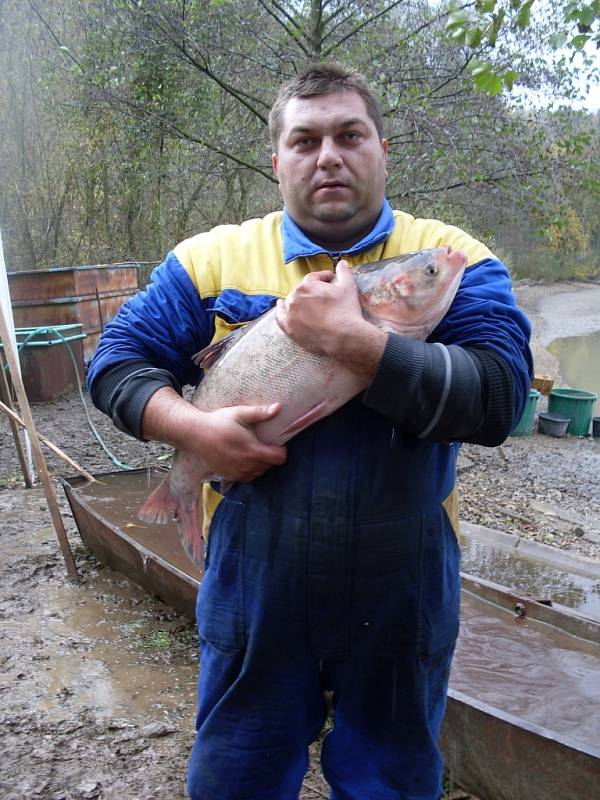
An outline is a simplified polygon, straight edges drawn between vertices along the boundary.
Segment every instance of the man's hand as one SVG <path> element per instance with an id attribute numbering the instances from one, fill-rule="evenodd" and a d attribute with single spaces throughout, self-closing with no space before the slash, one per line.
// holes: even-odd
<path id="1" fill-rule="evenodd" d="M 287 448 L 263 444 L 256 436 L 254 426 L 275 417 L 281 410 L 279 402 L 268 406 L 240 406 L 224 408 L 213 412 L 203 412 L 182 398 L 172 389 L 165 387 L 153 394 L 145 408 L 142 422 L 143 438 L 162 441 L 175 447 L 193 452 L 200 456 L 214 473 L 229 481 L 244 482 L 254 480 L 273 466 L 280 465 L 286 461 Z"/>
<path id="2" fill-rule="evenodd" d="M 277 321 L 284 332 L 306 349 L 321 355 L 334 356 L 340 349 L 341 342 L 351 329 L 364 323 L 355 282 L 345 261 L 340 261 L 337 270 L 337 280 L 333 282 L 334 274 L 331 270 L 309 273 L 287 298 L 277 302 Z"/>
<path id="3" fill-rule="evenodd" d="M 331 271 L 309 273 L 290 295 L 277 303 L 277 321 L 283 331 L 301 346 L 312 352 L 333 358 L 352 371 L 364 378 L 366 387 L 371 380 L 382 356 L 387 339 L 387 334 L 366 320 L 362 314 L 357 287 L 346 261 L 341 260 L 337 266 L 335 283 Z"/>
<path id="4" fill-rule="evenodd" d="M 226 480 L 245 482 L 252 481 L 273 466 L 277 466 L 286 462 L 287 448 L 263 444 L 256 436 L 254 426 L 275 417 L 281 409 L 279 402 L 268 406 L 239 406 L 225 408 L 205 414 L 204 425 L 198 443 L 202 456 L 211 469 Z"/>

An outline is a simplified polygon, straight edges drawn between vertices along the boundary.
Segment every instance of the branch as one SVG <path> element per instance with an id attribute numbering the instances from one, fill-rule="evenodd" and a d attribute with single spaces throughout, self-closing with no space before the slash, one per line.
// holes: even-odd
<path id="1" fill-rule="evenodd" d="M 292 22 L 299 34 L 294 33 L 283 20 L 278 17 L 266 4 L 263 0 L 259 0 L 260 4 L 265 10 L 283 29 L 298 46 L 308 58 L 309 52 L 302 42 L 298 34 L 302 35 L 302 31 L 300 27 L 285 11 L 284 9 L 281 9 L 277 3 L 273 3 L 277 10 Z"/>
<path id="2" fill-rule="evenodd" d="M 294 26 L 302 34 L 302 27 L 298 23 L 286 10 L 281 4 L 273 0 L 272 5 Z M 260 4 L 264 7 L 267 12 L 271 14 L 272 13 L 268 8 L 264 0 L 259 0 Z"/>
<path id="3" fill-rule="evenodd" d="M 263 102 L 249 96 L 228 84 L 212 72 L 208 67 L 201 64 L 195 58 L 186 48 L 179 46 L 175 42 L 175 45 L 180 51 L 183 56 L 204 75 L 213 81 L 225 92 L 234 98 L 243 106 L 254 115 L 266 126 L 269 123 L 267 117 L 260 113 L 249 101 L 260 102 L 263 106 L 267 106 Z"/>
<path id="4" fill-rule="evenodd" d="M 470 54 L 458 71 L 451 75 L 426 94 L 421 96 L 419 99 L 425 99 L 431 97 L 453 81 L 458 79 L 459 76 L 464 73 L 467 67 L 476 54 Z M 462 92 L 458 90 L 458 92 L 438 98 L 440 99 L 446 99 Z"/>
<path id="5" fill-rule="evenodd" d="M 123 106 L 134 116 L 138 118 L 148 118 L 154 122 L 158 121 L 163 127 L 165 131 L 175 135 L 179 138 L 198 144 L 217 154 L 226 158 L 243 167 L 259 174 L 271 182 L 276 183 L 276 178 L 269 172 L 213 144 L 209 141 L 201 137 L 195 136 L 184 130 L 176 123 L 162 116 L 134 103 L 107 90 L 103 90 L 106 97 Z"/>
<path id="6" fill-rule="evenodd" d="M 323 37 L 322 42 L 323 43 L 329 38 L 341 27 L 347 22 L 353 18 L 354 14 L 351 12 L 345 16 L 334 25 L 330 29 Z M 325 22 L 325 26 L 336 16 L 344 10 L 340 8 Z M 331 47 L 337 47 L 337 44 Z"/>
<path id="7" fill-rule="evenodd" d="M 522 172 L 499 176 L 491 176 L 483 178 L 475 178 L 469 181 L 463 181 L 438 187 L 428 187 L 421 189 L 413 189 L 398 193 L 389 196 L 389 200 L 394 200 L 415 195 L 442 192 L 458 188 L 469 187 L 479 184 L 488 184 L 499 183 L 508 180 L 539 175 L 543 174 L 541 170 Z"/>
<path id="8" fill-rule="evenodd" d="M 365 20 L 354 28 L 345 36 L 334 45 L 327 49 L 323 55 L 324 60 L 330 55 L 332 51 L 357 34 L 361 30 L 376 20 L 387 14 L 391 10 L 404 2 L 404 0 L 397 0 L 395 2 L 383 9 L 381 11 Z"/>
<path id="9" fill-rule="evenodd" d="M 344 11 L 343 7 L 341 6 L 333 12 L 327 17 L 323 21 L 324 26 L 328 26 L 330 22 L 331 22 Z M 344 18 L 347 19 L 351 18 L 352 14 L 351 14 Z M 324 10 L 325 6 L 324 4 L 321 9 Z M 326 36 L 329 36 L 332 31 Z M 337 24 L 334 29 L 337 28 Z"/>
<path id="10" fill-rule="evenodd" d="M 449 10 L 442 11 L 432 18 L 426 21 L 407 36 L 384 49 L 383 53 L 388 54 L 413 38 L 428 27 L 448 16 L 450 12 Z M 453 10 L 460 11 L 474 6 L 476 3 L 471 0 Z"/>
<path id="11" fill-rule="evenodd" d="M 67 46 L 63 45 L 58 37 L 54 32 L 48 21 L 43 16 L 32 0 L 28 0 L 29 5 L 44 27 L 49 33 L 51 37 L 58 46 L 60 50 L 68 56 L 79 68 L 83 72 L 85 71 L 80 63 L 71 52 Z"/>
<path id="12" fill-rule="evenodd" d="M 267 108 L 267 104 L 232 86 L 216 75 L 209 67 L 205 58 L 203 65 L 196 58 L 177 37 L 169 33 L 159 18 L 147 11 L 145 7 L 140 7 L 135 0 L 128 0 L 134 10 L 143 14 L 164 34 L 179 53 L 200 72 L 218 85 L 222 90 L 236 99 L 242 105 L 260 120 L 263 124 L 267 125 L 267 117 L 260 113 L 252 103 L 258 103 Z M 174 29 L 173 34 L 178 33 Z"/>

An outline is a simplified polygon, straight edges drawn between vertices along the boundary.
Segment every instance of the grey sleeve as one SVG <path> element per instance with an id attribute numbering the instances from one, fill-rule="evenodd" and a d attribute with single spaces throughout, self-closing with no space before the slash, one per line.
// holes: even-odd
<path id="1" fill-rule="evenodd" d="M 489 348 L 452 345 L 419 341 L 391 333 L 378 369 L 363 398 L 364 404 L 389 418 L 406 432 L 418 437 L 439 441 L 455 440 L 493 446 L 501 443 L 511 431 L 514 396 L 513 380 L 508 366 L 499 355 Z"/>
<path id="2" fill-rule="evenodd" d="M 162 387 L 169 386 L 181 394 L 181 386 L 175 377 L 166 370 L 157 368 L 146 362 L 137 360 L 124 362 L 107 370 L 95 383 L 91 398 L 94 405 L 110 417 L 120 430 L 138 439 L 143 440 L 141 431 L 143 413 L 146 405 L 151 396 Z"/>

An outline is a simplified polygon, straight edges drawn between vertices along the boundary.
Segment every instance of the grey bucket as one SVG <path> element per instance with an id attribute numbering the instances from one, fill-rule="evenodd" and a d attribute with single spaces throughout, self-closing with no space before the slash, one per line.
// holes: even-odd
<path id="1" fill-rule="evenodd" d="M 547 412 L 540 412 L 538 415 L 538 433 L 545 434 L 556 437 L 564 437 L 570 422 L 570 418 L 560 414 Z"/>

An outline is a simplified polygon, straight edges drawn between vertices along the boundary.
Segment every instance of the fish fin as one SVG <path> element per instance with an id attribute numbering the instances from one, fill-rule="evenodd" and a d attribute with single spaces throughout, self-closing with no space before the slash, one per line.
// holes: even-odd
<path id="1" fill-rule="evenodd" d="M 177 522 L 180 539 L 184 550 L 189 559 L 199 570 L 202 575 L 204 573 L 205 547 L 204 539 L 202 535 L 203 517 L 202 502 L 200 497 L 191 508 L 179 507 L 176 513 Z"/>
<path id="2" fill-rule="evenodd" d="M 149 523 L 167 524 L 173 520 L 179 504 L 177 500 L 173 495 L 170 488 L 169 479 L 165 478 L 149 496 L 139 511 L 137 515 L 140 520 Z"/>
<path id="3" fill-rule="evenodd" d="M 206 347 L 192 356 L 192 359 L 195 364 L 205 370 L 209 369 L 220 357 L 228 348 L 230 337 L 234 337 L 237 331 L 236 330 L 214 343 Z"/>
<path id="4" fill-rule="evenodd" d="M 251 330 L 265 315 L 265 313 L 255 319 L 237 328 L 217 341 L 211 344 L 192 356 L 192 359 L 196 365 L 205 370 L 209 369 L 213 364 Z"/>
<path id="5" fill-rule="evenodd" d="M 147 523 L 154 523 L 165 524 L 176 520 L 182 545 L 187 555 L 200 571 L 204 572 L 204 540 L 202 536 L 202 529 L 203 513 L 197 498 L 190 508 L 183 506 L 172 494 L 168 478 L 166 478 L 151 494 L 137 514 L 138 518 Z"/>
<path id="6" fill-rule="evenodd" d="M 331 404 L 325 401 L 322 401 L 314 406 L 307 412 L 303 415 L 295 420 L 286 428 L 281 432 L 281 436 L 288 438 L 298 433 L 326 415 L 326 408 Z"/>

